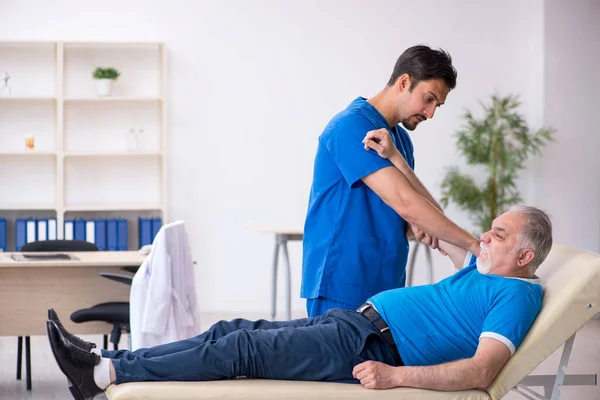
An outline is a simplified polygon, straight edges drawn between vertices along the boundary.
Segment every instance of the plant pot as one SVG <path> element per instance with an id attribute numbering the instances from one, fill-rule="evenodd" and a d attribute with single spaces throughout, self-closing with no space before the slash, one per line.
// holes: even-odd
<path id="1" fill-rule="evenodd" d="M 97 85 L 96 87 L 98 96 L 110 96 L 110 95 L 112 91 L 113 80 L 111 79 L 97 79 Z"/>

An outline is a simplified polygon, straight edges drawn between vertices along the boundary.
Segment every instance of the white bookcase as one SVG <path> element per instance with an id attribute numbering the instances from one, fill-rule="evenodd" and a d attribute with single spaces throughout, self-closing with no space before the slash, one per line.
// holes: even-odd
<path id="1" fill-rule="evenodd" d="M 0 42 L 0 186 L 0 218 L 7 218 L 7 235 L 8 249 L 14 249 L 14 223 L 16 218 L 57 218 L 58 238 L 63 238 L 64 219 L 77 218 L 127 218 L 129 249 L 137 248 L 138 242 L 137 217 L 161 218 L 166 223 L 166 100 L 166 56 L 164 43 L 60 42 Z M 120 73 L 110 97 L 98 97 L 92 73 L 96 67 L 115 67 Z M 10 96 L 2 88 L 5 72 L 10 75 Z M 26 150 L 26 137 L 34 137 L 34 150 Z"/>

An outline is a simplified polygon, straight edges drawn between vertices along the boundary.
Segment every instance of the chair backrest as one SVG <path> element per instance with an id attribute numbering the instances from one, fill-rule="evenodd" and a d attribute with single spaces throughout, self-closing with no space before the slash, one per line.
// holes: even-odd
<path id="1" fill-rule="evenodd" d="M 93 243 L 81 240 L 45 240 L 43 241 L 36 241 L 24 244 L 21 248 L 19 252 L 53 252 L 76 251 L 99 251 L 98 247 Z"/>
<path id="2" fill-rule="evenodd" d="M 571 247 L 554 245 L 546 261 L 541 265 L 536 274 L 541 278 L 544 295 L 542 309 L 521 345 L 500 372 L 493 382 L 486 389 L 492 399 L 499 399 L 522 380 L 600 311 L 600 255 Z"/>

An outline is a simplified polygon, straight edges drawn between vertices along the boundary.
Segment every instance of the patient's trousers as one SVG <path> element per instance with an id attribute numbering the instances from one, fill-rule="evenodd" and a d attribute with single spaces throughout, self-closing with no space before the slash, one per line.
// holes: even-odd
<path id="1" fill-rule="evenodd" d="M 324 381 L 358 383 L 352 376 L 354 366 L 367 360 L 379 361 L 395 366 L 393 354 L 389 345 L 373 324 L 358 312 L 339 309 L 331 309 L 321 316 L 287 321 L 250 321 L 242 319 L 218 322 L 207 331 L 193 338 L 135 351 L 122 350 L 112 351 L 102 350 L 102 356 L 112 359 L 116 375 L 116 383 L 144 381 L 205 381 L 240 377 L 293 380 Z"/>

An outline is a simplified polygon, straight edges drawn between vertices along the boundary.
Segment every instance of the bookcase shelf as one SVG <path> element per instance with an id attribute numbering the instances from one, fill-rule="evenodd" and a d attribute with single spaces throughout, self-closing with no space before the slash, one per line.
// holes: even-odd
<path id="1" fill-rule="evenodd" d="M 82 97 L 78 98 L 65 98 L 64 101 L 66 103 L 78 103 L 76 102 L 85 103 L 90 103 L 117 102 L 125 103 L 128 102 L 162 102 L 163 100 L 162 98 L 144 97 L 102 97 L 98 98 L 90 97 Z"/>
<path id="2" fill-rule="evenodd" d="M 141 204 L 119 205 L 93 204 L 87 205 L 69 205 L 64 207 L 65 212 L 93 211 L 134 211 L 138 210 L 143 211 L 159 211 L 163 209 L 163 205 L 149 204 Z"/>
<path id="3" fill-rule="evenodd" d="M 0 157 L 56 157 L 57 153 L 53 152 L 48 152 L 28 151 L 17 151 L 13 152 L 0 152 Z"/>
<path id="4" fill-rule="evenodd" d="M 131 157 L 159 157 L 163 156 L 163 152 L 155 152 L 133 151 L 127 152 L 102 152 L 72 153 L 65 153 L 63 154 L 65 158 L 70 157 L 76 158 L 77 157 Z"/>
<path id="5" fill-rule="evenodd" d="M 12 103 L 19 104 L 33 103 L 46 102 L 55 102 L 58 100 L 54 97 L 14 97 L 0 97 L 0 104 L 8 104 Z"/>
<path id="6" fill-rule="evenodd" d="M 7 210 L 11 210 L 11 211 L 15 210 L 34 211 L 38 210 L 41 211 L 45 211 L 56 210 L 56 204 L 43 204 L 39 203 L 27 204 L 6 204 L 0 203 L 0 212 Z"/>
<path id="7" fill-rule="evenodd" d="M 14 41 L 0 41 L 0 165 L 0 179 L 7 189 L 0 200 L 0 219 L 6 219 L 8 251 L 14 250 L 15 218 L 55 218 L 57 222 L 57 238 L 64 238 L 64 223 L 65 219 L 108 218 L 128 219 L 128 242 L 132 248 L 137 246 L 137 217 L 158 218 L 168 222 L 165 190 L 166 186 L 166 49 L 164 43 L 126 42 Z M 92 73 L 96 67 L 114 67 L 121 73 L 110 96 L 98 97 Z M 9 72 L 10 93 L 2 89 L 4 72 Z M 34 150 L 27 149 L 25 143 L 34 140 Z"/>

